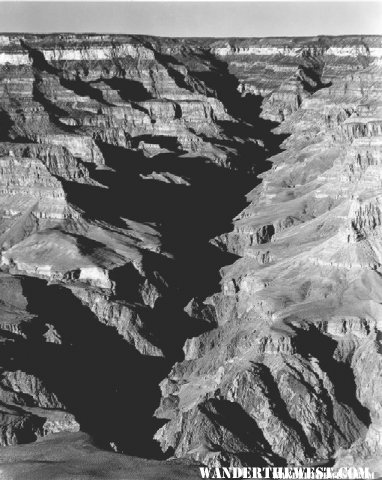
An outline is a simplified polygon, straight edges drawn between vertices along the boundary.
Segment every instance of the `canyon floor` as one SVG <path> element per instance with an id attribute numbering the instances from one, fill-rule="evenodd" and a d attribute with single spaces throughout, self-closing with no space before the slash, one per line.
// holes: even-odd
<path id="1" fill-rule="evenodd" d="M 1 34 L 0 41 L 0 471 L 6 480 L 199 478 L 197 466 L 304 466 L 315 465 L 367 467 L 382 476 L 382 362 L 381 357 L 382 269 L 382 36 L 227 39 L 160 38 L 128 35 L 66 34 L 39 35 Z"/>

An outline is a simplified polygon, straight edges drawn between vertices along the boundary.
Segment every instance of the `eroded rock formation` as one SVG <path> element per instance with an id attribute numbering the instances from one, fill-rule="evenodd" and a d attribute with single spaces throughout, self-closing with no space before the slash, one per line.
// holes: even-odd
<path id="1" fill-rule="evenodd" d="M 1 316 L 0 443 L 4 446 L 30 442 L 49 433 L 83 431 L 91 435 L 99 446 L 130 454 L 156 458 L 176 457 L 211 465 L 364 465 L 381 472 L 381 358 L 380 353 L 381 255 L 382 40 L 377 37 L 197 40 L 98 35 L 4 35 L 0 47 L 0 178 Z"/>

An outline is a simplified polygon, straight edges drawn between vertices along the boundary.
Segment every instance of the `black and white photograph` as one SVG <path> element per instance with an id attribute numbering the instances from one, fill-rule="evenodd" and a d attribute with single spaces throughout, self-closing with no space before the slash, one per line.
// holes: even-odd
<path id="1" fill-rule="evenodd" d="M 0 480 L 382 479 L 382 1 L 4 1 L 0 0 Z"/>

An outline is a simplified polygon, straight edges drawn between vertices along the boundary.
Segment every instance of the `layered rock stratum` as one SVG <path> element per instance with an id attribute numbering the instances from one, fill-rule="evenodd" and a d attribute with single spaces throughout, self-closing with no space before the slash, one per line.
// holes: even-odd
<path id="1" fill-rule="evenodd" d="M 99 478 L 143 467 L 137 457 L 149 458 L 143 478 L 154 478 L 155 472 L 176 478 L 180 462 L 220 466 L 283 466 L 308 465 L 366 466 L 381 475 L 382 441 L 381 329 L 382 277 L 382 38 L 372 36 L 252 39 L 172 39 L 122 35 L 61 35 L 4 34 L 0 36 L 0 356 L 0 445 L 0 459 L 6 474 L 20 478 L 43 450 L 45 459 L 62 467 L 36 470 L 36 478 L 63 478 L 62 466 L 72 456 L 71 478 L 85 478 L 98 465 Z M 83 450 L 98 456 L 98 463 L 85 466 L 77 458 Z M 131 456 L 127 460 L 101 449 Z"/>

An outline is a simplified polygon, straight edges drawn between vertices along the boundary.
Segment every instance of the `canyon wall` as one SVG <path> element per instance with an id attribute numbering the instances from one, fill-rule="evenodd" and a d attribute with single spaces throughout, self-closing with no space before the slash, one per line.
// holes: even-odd
<path id="1" fill-rule="evenodd" d="M 115 35 L 25 35 L 0 36 L 0 337 L 2 341 L 0 391 L 0 445 L 5 446 L 31 442 L 52 433 L 69 432 L 67 438 L 87 432 L 99 447 L 159 460 L 172 457 L 213 466 L 244 465 L 307 465 L 367 466 L 381 474 L 382 441 L 381 328 L 381 266 L 382 37 L 336 37 L 253 39 L 173 39 Z"/>

